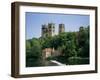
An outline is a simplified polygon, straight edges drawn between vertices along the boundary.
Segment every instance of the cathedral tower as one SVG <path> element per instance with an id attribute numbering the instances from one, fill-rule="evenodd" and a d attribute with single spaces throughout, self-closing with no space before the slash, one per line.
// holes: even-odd
<path id="1" fill-rule="evenodd" d="M 46 37 L 48 34 L 48 29 L 46 24 L 42 25 L 42 32 L 41 30 L 42 34 L 42 37 Z"/>
<path id="2" fill-rule="evenodd" d="M 55 34 L 55 24 L 53 23 L 48 23 L 48 36 L 54 36 Z"/>
<path id="3" fill-rule="evenodd" d="M 65 25 L 63 24 L 59 24 L 59 34 L 63 32 L 65 32 Z"/>

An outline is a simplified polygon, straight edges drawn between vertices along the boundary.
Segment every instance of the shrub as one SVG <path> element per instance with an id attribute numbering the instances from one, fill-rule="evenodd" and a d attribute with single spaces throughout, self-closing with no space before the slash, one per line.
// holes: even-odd
<path id="1" fill-rule="evenodd" d="M 89 58 L 85 58 L 77 57 L 72 57 L 68 58 L 68 63 L 69 65 L 73 65 L 84 64 L 89 64 Z"/>

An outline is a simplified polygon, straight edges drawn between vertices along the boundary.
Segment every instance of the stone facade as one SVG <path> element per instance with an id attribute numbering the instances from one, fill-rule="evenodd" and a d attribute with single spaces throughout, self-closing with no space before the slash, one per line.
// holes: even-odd
<path id="1" fill-rule="evenodd" d="M 54 36 L 55 34 L 55 24 L 53 23 L 48 23 L 48 25 L 44 24 L 43 26 L 42 24 L 42 28 L 41 31 L 42 29 L 41 35 L 42 33 L 41 37 L 45 37 Z M 46 48 L 42 50 L 43 58 L 45 59 L 51 56 L 57 56 L 61 55 L 61 52 L 58 50 L 53 49 L 55 48 Z M 59 24 L 58 30 L 58 34 L 65 32 L 65 25 L 63 24 Z"/>
<path id="2" fill-rule="evenodd" d="M 59 24 L 59 34 L 65 32 L 65 25 L 63 24 Z"/>
<path id="3" fill-rule="evenodd" d="M 61 55 L 62 53 L 58 50 L 53 49 L 55 48 L 46 48 L 42 51 L 43 55 L 44 59 L 45 59 L 52 56 L 52 57 Z"/>
<path id="4" fill-rule="evenodd" d="M 55 24 L 53 23 L 48 23 L 48 25 L 44 24 L 43 26 L 42 24 L 42 37 L 53 36 L 55 35 Z"/>
<path id="5" fill-rule="evenodd" d="M 41 34 L 42 37 L 53 36 L 55 35 L 55 24 L 53 23 L 48 23 L 48 25 L 45 24 L 43 25 L 42 26 L 41 32 L 42 36 Z M 59 29 L 58 27 L 59 31 L 59 34 L 63 32 L 65 32 L 65 25 L 63 24 L 59 24 Z"/>

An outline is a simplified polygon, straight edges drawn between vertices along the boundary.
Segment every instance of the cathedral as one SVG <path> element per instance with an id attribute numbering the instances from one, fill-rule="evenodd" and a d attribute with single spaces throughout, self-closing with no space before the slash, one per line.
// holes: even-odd
<path id="1" fill-rule="evenodd" d="M 48 23 L 48 25 L 45 25 L 47 24 L 42 25 L 42 30 L 41 28 L 42 32 L 41 30 L 42 34 L 41 32 L 42 36 L 42 37 L 53 36 L 55 35 L 55 24 L 53 23 Z M 63 32 L 65 32 L 65 25 L 63 24 L 59 24 L 59 29 L 58 27 L 59 31 L 58 29 L 59 34 Z"/>
<path id="2" fill-rule="evenodd" d="M 41 32 L 41 37 L 45 38 L 46 37 L 50 37 L 55 35 L 55 24 L 53 23 L 49 23 L 46 25 L 47 24 L 42 25 Z M 44 48 L 42 52 L 43 54 L 43 58 L 44 60 L 49 57 L 52 56 L 57 56 L 61 55 L 61 52 L 58 50 L 53 49 L 55 48 L 45 48 L 45 50 Z M 65 25 L 63 24 L 59 24 L 58 27 L 58 34 L 65 32 Z"/>

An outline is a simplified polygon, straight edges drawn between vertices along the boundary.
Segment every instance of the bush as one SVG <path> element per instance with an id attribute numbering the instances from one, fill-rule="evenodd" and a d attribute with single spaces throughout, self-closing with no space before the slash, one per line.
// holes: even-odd
<path id="1" fill-rule="evenodd" d="M 68 58 L 68 64 L 71 65 L 76 65 L 79 64 L 77 65 L 82 64 L 89 64 L 89 58 L 85 58 L 77 57 L 72 57 Z"/>
<path id="2" fill-rule="evenodd" d="M 42 59 L 38 59 L 35 57 L 27 57 L 26 60 L 26 67 L 37 67 L 35 66 L 39 67 L 37 66 L 43 66 L 44 64 L 43 65 L 43 60 Z"/>

